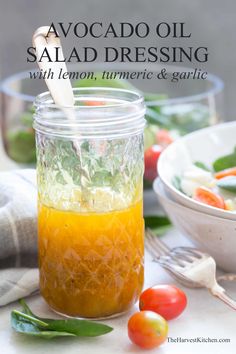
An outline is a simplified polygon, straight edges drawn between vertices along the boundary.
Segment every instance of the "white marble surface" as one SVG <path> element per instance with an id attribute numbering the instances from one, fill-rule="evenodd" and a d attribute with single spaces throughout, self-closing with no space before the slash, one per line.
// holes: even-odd
<path id="1" fill-rule="evenodd" d="M 137 304 L 131 312 L 125 316 L 111 320 L 105 322 L 113 327 L 114 331 L 102 337 L 90 339 L 68 338 L 61 338 L 49 341 L 35 338 L 30 338 L 13 332 L 10 326 L 10 310 L 21 307 L 16 303 L 12 304 L 6 307 L 0 309 L 0 354 L 37 354 L 52 353 L 63 354 L 103 354 L 138 353 L 183 354 L 197 354 L 201 353 L 208 354 L 234 354 L 236 349 L 236 337 L 235 333 L 236 323 L 236 313 L 225 305 L 208 294 L 207 290 L 201 289 L 196 290 L 184 288 L 188 298 L 188 306 L 184 313 L 177 319 L 169 321 L 169 337 L 175 338 L 180 337 L 188 339 L 202 337 L 220 340 L 222 338 L 226 338 L 230 339 L 231 343 L 175 343 L 167 342 L 157 349 L 147 351 L 143 351 L 130 342 L 127 335 L 127 322 L 130 314 L 138 310 Z M 150 256 L 146 253 L 145 282 L 145 288 L 156 284 L 171 283 L 175 283 L 165 271 L 152 261 Z M 55 316 L 48 308 L 42 298 L 38 295 L 28 299 L 28 303 L 37 314 L 50 317 Z M 167 243 L 172 246 L 187 244 L 189 243 L 173 229 L 164 238 Z M 236 295 L 236 284 L 226 284 L 231 293 Z"/>

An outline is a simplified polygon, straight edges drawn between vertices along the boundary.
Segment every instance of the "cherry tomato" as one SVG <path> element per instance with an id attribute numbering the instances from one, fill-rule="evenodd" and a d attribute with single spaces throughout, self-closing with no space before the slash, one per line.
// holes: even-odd
<path id="1" fill-rule="evenodd" d="M 168 130 L 162 129 L 160 130 L 158 130 L 157 134 L 156 132 L 156 137 L 157 143 L 163 147 L 166 147 L 171 144 L 174 140 L 171 136 Z"/>
<path id="2" fill-rule="evenodd" d="M 105 102 L 101 101 L 86 101 L 84 102 L 86 106 L 101 106 L 105 105 Z"/>
<path id="3" fill-rule="evenodd" d="M 175 318 L 181 314 L 184 310 L 187 304 L 187 298 L 184 292 L 178 288 L 172 285 L 158 285 L 153 287 L 149 288 L 142 292 L 139 301 L 139 306 L 140 310 L 147 310 L 156 312 L 167 320 Z"/>
<path id="4" fill-rule="evenodd" d="M 225 209 L 225 204 L 224 200 L 221 196 L 216 193 L 205 187 L 200 187 L 196 189 L 194 194 L 193 199 L 200 202 L 211 206 L 214 207 L 222 209 Z"/>
<path id="5" fill-rule="evenodd" d="M 154 145 L 147 149 L 144 154 L 144 158 L 145 168 L 144 177 L 146 180 L 153 181 L 157 176 L 158 175 L 157 170 L 157 162 L 161 153 L 163 150 L 163 148 L 159 145 Z"/>
<path id="6" fill-rule="evenodd" d="M 128 335 L 131 341 L 137 345 L 142 348 L 149 349 L 156 347 L 162 344 L 166 340 L 168 332 L 168 325 L 165 319 L 159 315 L 154 312 L 150 311 L 142 311 L 136 313 L 129 319 L 128 324 Z"/>
<path id="7" fill-rule="evenodd" d="M 217 179 L 221 179 L 228 176 L 236 176 L 236 167 L 231 168 L 227 169 L 226 169 L 219 172 L 215 174 L 215 178 Z"/>

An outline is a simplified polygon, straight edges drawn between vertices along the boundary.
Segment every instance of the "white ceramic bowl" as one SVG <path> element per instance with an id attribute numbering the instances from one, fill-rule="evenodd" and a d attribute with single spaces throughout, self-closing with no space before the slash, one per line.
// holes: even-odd
<path id="1" fill-rule="evenodd" d="M 185 206 L 205 213 L 210 215 L 232 220 L 236 220 L 236 213 L 215 208 L 198 202 L 182 193 L 175 188 L 172 182 L 174 176 L 180 176 L 189 165 L 196 161 L 200 161 L 210 166 L 218 158 L 224 155 L 231 154 L 236 145 L 236 122 L 230 122 L 203 129 L 187 135 L 177 140 L 172 144 L 162 153 L 158 162 L 158 174 L 164 185 L 167 192 L 171 197 L 174 200 Z"/>
<path id="2" fill-rule="evenodd" d="M 192 240 L 197 247 L 213 256 L 218 266 L 228 272 L 236 272 L 236 222 L 232 220 L 224 219 L 206 214 L 186 207 L 174 201 L 166 194 L 163 183 L 158 179 L 156 179 L 153 185 L 154 190 L 157 196 L 159 201 L 167 214 L 174 225 L 183 235 Z"/>

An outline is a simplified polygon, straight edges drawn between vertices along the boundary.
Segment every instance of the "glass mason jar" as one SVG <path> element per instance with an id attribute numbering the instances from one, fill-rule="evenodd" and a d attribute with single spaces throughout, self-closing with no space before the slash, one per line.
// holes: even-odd
<path id="1" fill-rule="evenodd" d="M 38 224 L 40 287 L 41 293 L 52 309 L 64 315 L 89 318 L 99 318 L 117 315 L 129 309 L 137 300 L 143 285 L 144 228 L 142 199 L 143 189 L 143 131 L 145 124 L 144 116 L 145 110 L 143 99 L 138 93 L 125 90 L 102 88 L 74 89 L 75 107 L 59 107 L 55 105 L 49 93 L 44 93 L 38 96 L 35 101 L 36 112 L 34 118 L 34 126 L 36 133 L 38 196 Z"/>

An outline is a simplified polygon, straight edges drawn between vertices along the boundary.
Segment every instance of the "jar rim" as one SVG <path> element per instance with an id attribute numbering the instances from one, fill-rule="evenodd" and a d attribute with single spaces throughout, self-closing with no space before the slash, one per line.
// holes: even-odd
<path id="1" fill-rule="evenodd" d="M 142 132 L 145 125 L 145 106 L 144 99 L 141 93 L 135 91 L 115 88 L 99 87 L 87 87 L 85 88 L 74 88 L 73 90 L 75 101 L 75 106 L 60 106 L 54 103 L 51 95 L 48 91 L 40 94 L 36 98 L 34 105 L 36 109 L 34 116 L 34 129 L 45 134 L 73 138 L 84 137 L 88 138 L 95 137 L 102 138 L 130 136 Z"/>
<path id="2" fill-rule="evenodd" d="M 56 108 L 60 109 L 60 110 L 64 108 L 66 109 L 68 108 L 81 109 L 83 110 L 87 108 L 92 109 L 103 109 L 107 107 L 112 108 L 114 108 L 130 104 L 141 104 L 144 102 L 144 98 L 142 94 L 140 92 L 131 90 L 115 88 L 105 87 L 82 87 L 80 88 L 72 88 L 73 93 L 74 92 L 81 92 L 79 93 L 86 92 L 106 92 L 123 93 L 130 94 L 137 97 L 134 100 L 130 101 L 125 101 L 121 103 L 114 104 L 107 106 L 97 105 L 89 106 L 70 106 L 60 105 L 53 103 L 53 100 L 50 92 L 46 91 L 36 96 L 34 101 L 34 105 L 36 108 L 40 105 L 42 105 L 47 108 Z M 51 99 L 52 102 L 48 103 L 48 99 Z"/>

